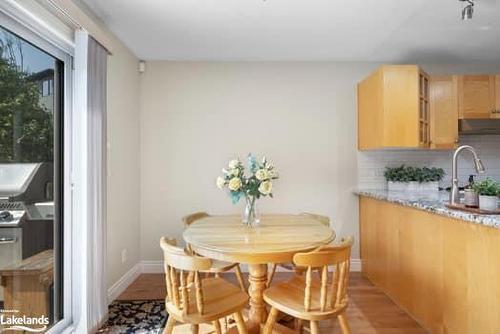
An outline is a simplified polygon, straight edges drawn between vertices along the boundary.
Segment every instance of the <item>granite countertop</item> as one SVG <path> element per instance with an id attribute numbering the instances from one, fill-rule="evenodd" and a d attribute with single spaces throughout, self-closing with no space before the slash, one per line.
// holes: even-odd
<path id="1" fill-rule="evenodd" d="M 386 189 L 356 189 L 354 193 L 361 196 L 364 196 L 399 204 L 410 207 L 449 217 L 487 226 L 495 228 L 500 228 L 500 215 L 485 215 L 450 209 L 444 205 L 449 201 L 449 192 L 443 191 L 427 194 L 422 194 L 414 193 L 389 191 Z"/>

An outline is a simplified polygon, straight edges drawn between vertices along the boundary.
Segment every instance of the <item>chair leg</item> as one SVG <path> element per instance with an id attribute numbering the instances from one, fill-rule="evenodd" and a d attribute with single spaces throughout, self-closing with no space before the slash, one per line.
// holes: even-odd
<path id="1" fill-rule="evenodd" d="M 339 314 L 338 317 L 339 323 L 343 334 L 349 334 L 351 333 L 349 324 L 345 315 L 345 313 L 341 313 L 343 314 Z"/>
<path id="2" fill-rule="evenodd" d="M 234 313 L 234 317 L 236 321 L 236 324 L 238 329 L 238 333 L 241 334 L 248 334 L 245 322 L 241 313 L 241 311 L 237 311 L 239 312 Z"/>
<path id="3" fill-rule="evenodd" d="M 265 322 L 264 333 L 262 334 L 271 334 L 273 329 L 274 324 L 276 323 L 277 317 L 279 312 L 277 308 L 272 307 L 268 316 L 266 323 Z"/>
<path id="4" fill-rule="evenodd" d="M 167 322 L 165 327 L 163 331 L 163 334 L 171 334 L 175 325 L 175 320 L 172 316 L 168 316 Z"/>
<path id="5" fill-rule="evenodd" d="M 199 325 L 197 324 L 191 324 L 191 334 L 199 334 Z"/>
<path id="6" fill-rule="evenodd" d="M 242 275 L 241 269 L 239 265 L 239 263 L 235 268 L 235 273 L 241 289 L 243 292 L 247 293 L 246 285 L 245 284 Z"/>
<path id="7" fill-rule="evenodd" d="M 268 277 L 267 285 L 268 287 L 270 286 L 275 274 L 277 268 L 277 264 L 273 263 L 275 264 L 272 264 L 272 267 Z"/>
<path id="8" fill-rule="evenodd" d="M 219 320 L 215 320 L 214 322 L 213 320 L 213 325 L 215 329 L 216 334 L 220 334 L 222 333 L 221 328 L 221 326 Z"/>
<path id="9" fill-rule="evenodd" d="M 319 326 L 317 321 L 310 321 L 310 324 L 311 334 L 319 334 Z"/>

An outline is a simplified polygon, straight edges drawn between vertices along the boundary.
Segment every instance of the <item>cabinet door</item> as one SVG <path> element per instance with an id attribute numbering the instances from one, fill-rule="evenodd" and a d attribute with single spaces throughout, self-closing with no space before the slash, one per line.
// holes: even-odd
<path id="1" fill-rule="evenodd" d="M 495 77 L 488 75 L 464 75 L 459 77 L 459 117 L 462 119 L 479 119 L 490 118 L 495 107 Z"/>
<path id="2" fill-rule="evenodd" d="M 500 75 L 495 75 L 495 84 L 494 82 L 495 88 L 495 107 L 492 113 L 491 117 L 494 118 L 500 118 Z"/>
<path id="3" fill-rule="evenodd" d="M 456 147 L 458 143 L 458 98 L 457 94 L 458 86 L 458 80 L 457 76 L 432 76 L 430 79 L 430 105 L 431 119 L 430 123 L 431 131 L 431 148 L 436 149 L 452 149 Z"/>
<path id="4" fill-rule="evenodd" d="M 378 148 L 382 146 L 383 132 L 383 87 L 382 72 L 378 70 L 358 84 L 358 149 L 362 150 Z"/>
<path id="5" fill-rule="evenodd" d="M 430 143 L 430 88 L 429 77 L 425 72 L 420 71 L 419 76 L 419 146 L 424 148 L 429 147 Z"/>

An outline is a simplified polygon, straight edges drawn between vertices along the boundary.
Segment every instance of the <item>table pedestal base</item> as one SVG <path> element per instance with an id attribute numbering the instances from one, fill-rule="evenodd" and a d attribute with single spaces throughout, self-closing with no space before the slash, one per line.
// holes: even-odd
<path id="1" fill-rule="evenodd" d="M 248 313 L 248 321 L 251 323 L 260 324 L 265 322 L 267 318 L 267 312 L 265 303 L 263 297 L 263 293 L 267 286 L 267 264 L 249 264 L 249 288 L 248 292 L 250 297 L 249 305 L 250 303 L 250 309 Z"/>

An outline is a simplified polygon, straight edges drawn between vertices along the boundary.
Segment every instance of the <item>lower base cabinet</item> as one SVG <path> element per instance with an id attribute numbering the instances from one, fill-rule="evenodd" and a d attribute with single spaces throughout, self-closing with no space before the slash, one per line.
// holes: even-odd
<path id="1" fill-rule="evenodd" d="M 429 213 L 424 211 L 366 197 L 360 197 L 360 228 L 362 271 L 364 275 L 383 290 L 391 299 L 415 318 L 424 327 L 432 333 L 476 333 L 487 334 L 500 333 L 500 229 L 488 227 Z"/>

